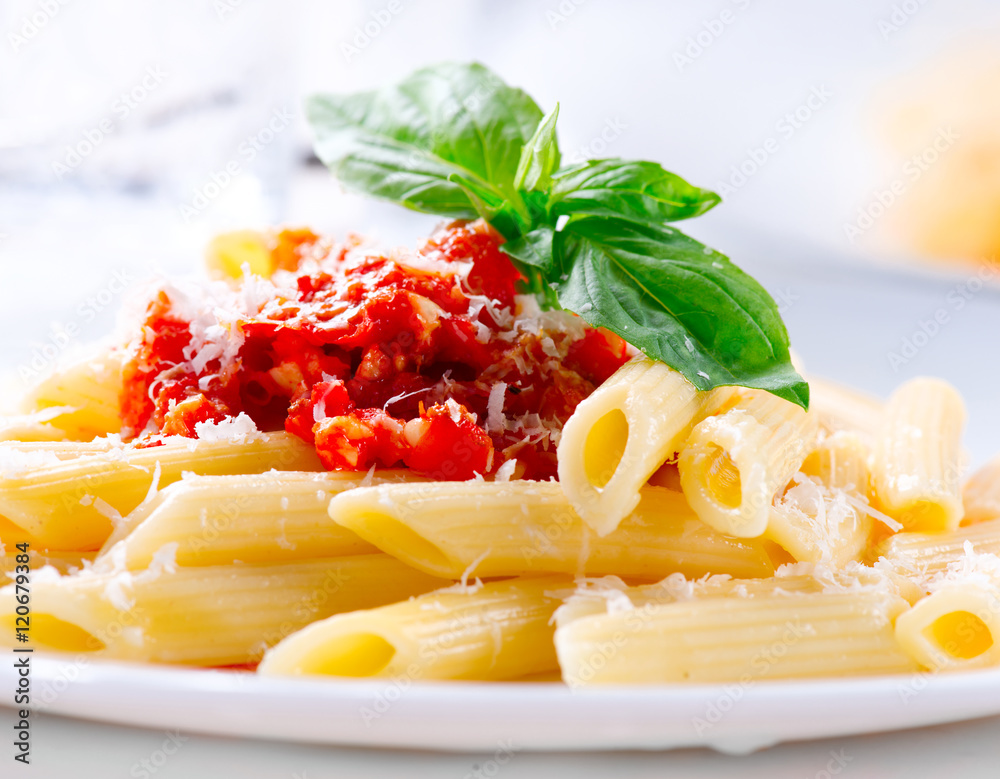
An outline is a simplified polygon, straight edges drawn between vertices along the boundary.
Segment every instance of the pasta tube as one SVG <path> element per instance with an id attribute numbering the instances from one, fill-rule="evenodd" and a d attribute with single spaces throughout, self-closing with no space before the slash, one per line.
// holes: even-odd
<path id="1" fill-rule="evenodd" d="M 816 415 L 822 428 L 829 433 L 843 431 L 861 434 L 867 440 L 873 440 L 878 434 L 881 427 L 884 410 L 884 404 L 877 399 L 866 395 L 855 389 L 846 387 L 837 383 L 810 375 L 808 379 L 810 390 L 810 411 Z"/>
<path id="2" fill-rule="evenodd" d="M 320 558 L 372 553 L 379 550 L 348 530 L 329 521 L 328 505 L 332 495 L 361 485 L 365 475 L 351 472 L 317 473 L 284 472 L 255 475 L 188 477 L 161 490 L 150 509 L 134 512 L 121 523 L 103 547 L 99 563 L 123 564 L 129 570 L 142 570 L 150 564 L 159 550 L 166 544 L 176 544 L 175 562 L 182 566 L 201 566 L 259 562 L 280 562 L 306 558 Z M 409 479 L 407 472 L 387 471 L 371 480 L 376 483 Z"/>
<path id="3" fill-rule="evenodd" d="M 873 477 L 879 507 L 911 531 L 955 530 L 963 516 L 961 489 L 961 455 L 960 442 L 965 420 L 965 409 L 961 398 L 952 386 L 938 379 L 918 378 L 905 383 L 890 398 L 876 448 Z"/>
<path id="4" fill-rule="evenodd" d="M 22 410 L 27 413 L 58 407 L 66 407 L 66 411 L 51 420 L 51 425 L 64 431 L 64 437 L 84 440 L 119 432 L 121 428 L 119 397 L 122 384 L 122 352 L 108 351 L 83 360 L 55 372 L 29 390 L 22 403 Z"/>
<path id="5" fill-rule="evenodd" d="M 558 450 L 558 470 L 560 482 L 572 506 L 582 519 L 601 536 L 611 533 L 639 502 L 639 490 L 659 467 L 677 452 L 692 426 L 703 402 L 703 395 L 679 373 L 659 362 L 644 358 L 627 363 L 593 393 L 579 404 L 563 429 Z"/>
<path id="6" fill-rule="evenodd" d="M 968 481 L 963 490 L 963 501 L 965 512 L 962 524 L 971 524 L 1000 518 L 1000 456 L 977 471 Z"/>
<path id="7" fill-rule="evenodd" d="M 799 593 L 696 599 L 584 617 L 557 628 L 555 642 L 564 680 L 571 686 L 606 684 L 747 681 L 760 678 L 795 678 L 902 672 L 915 670 L 917 666 L 899 647 L 893 632 L 893 620 L 909 606 L 901 597 L 877 591 L 852 593 Z"/>
<path id="8" fill-rule="evenodd" d="M 558 669 L 553 642 L 552 614 L 561 601 L 547 592 L 569 580 L 547 577 L 534 579 L 518 579 L 467 587 L 461 584 L 381 608 L 338 615 L 316 623 L 292 635 L 268 652 L 258 670 L 265 675 L 322 675 L 387 678 L 506 680 Z"/>
<path id="9" fill-rule="evenodd" d="M 43 577 L 36 572 L 31 585 L 31 639 L 34 647 L 67 652 L 90 652 L 106 658 L 200 665 L 232 665 L 259 661 L 264 650 L 313 621 L 336 613 L 380 606 L 441 587 L 445 582 L 414 570 L 383 554 L 272 565 L 256 564 L 180 568 L 161 557 L 149 570 L 135 575 L 123 571 Z M 14 586 L 0 590 L 0 611 L 3 633 L 0 642 L 11 643 L 15 624 Z"/>
<path id="10" fill-rule="evenodd" d="M 679 462 L 681 484 L 692 508 L 704 522 L 722 532 L 739 537 L 755 537 L 763 534 L 767 526 L 773 497 L 797 471 L 811 448 L 816 430 L 816 418 L 794 404 L 762 391 L 748 391 L 745 402 L 718 416 L 710 416 L 696 425 L 681 452 Z"/>
<path id="11" fill-rule="evenodd" d="M 31 458 L 24 459 L 23 470 L 0 474 L 0 513 L 35 537 L 48 548 L 63 550 L 91 550 L 99 548 L 111 534 L 115 522 L 138 507 L 156 482 L 161 486 L 177 481 L 185 471 L 204 474 L 260 473 L 271 469 L 292 470 L 321 470 L 314 449 L 286 432 L 254 435 L 243 442 L 206 440 L 172 439 L 162 446 L 138 449 L 127 447 L 100 454 L 52 462 L 37 468 Z"/>
<path id="12" fill-rule="evenodd" d="M 947 583 L 917 603 L 897 620 L 895 631 L 900 645 L 922 666 L 930 670 L 967 669 L 1000 665 L 1000 591 L 993 583 Z"/>
<path id="13" fill-rule="evenodd" d="M 838 564 L 860 560 L 868 544 L 873 526 L 868 500 L 869 471 L 867 464 L 869 449 L 858 433 L 839 432 L 828 436 L 811 452 L 802 465 L 802 475 L 793 478 L 792 486 L 776 499 L 770 513 L 766 535 L 779 544 L 797 560 L 805 562 L 826 562 Z"/>
<path id="14" fill-rule="evenodd" d="M 1000 556 L 1000 518 L 942 533 L 926 533 L 902 532 L 889 537 L 876 548 L 873 555 L 875 559 L 882 557 L 901 575 L 922 578 L 927 578 L 947 570 L 949 565 L 964 558 L 969 545 L 976 552 Z"/>
<path id="15" fill-rule="evenodd" d="M 639 505 L 612 534 L 596 538 L 570 505 L 558 483 L 525 481 L 394 484 L 352 490 L 336 495 L 329 505 L 332 519 L 386 552 L 419 569 L 439 576 L 458 578 L 464 575 L 509 576 L 544 572 L 593 575 L 615 574 L 656 580 L 676 571 L 692 576 L 725 572 L 738 577 L 767 576 L 788 558 L 773 544 L 763 540 L 747 540 L 724 536 L 701 523 L 686 504 L 683 495 L 663 488 L 644 487 Z"/>

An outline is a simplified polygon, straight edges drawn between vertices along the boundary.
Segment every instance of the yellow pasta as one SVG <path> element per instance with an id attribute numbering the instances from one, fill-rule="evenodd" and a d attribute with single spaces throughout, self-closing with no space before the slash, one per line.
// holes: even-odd
<path id="1" fill-rule="evenodd" d="M 808 378 L 810 390 L 810 411 L 818 417 L 821 427 L 828 432 L 846 431 L 860 434 L 866 439 L 874 440 L 881 428 L 884 411 L 884 403 L 857 390 L 811 375 Z"/>
<path id="2" fill-rule="evenodd" d="M 122 353 L 118 351 L 105 351 L 54 372 L 28 391 L 22 403 L 22 410 L 27 413 L 58 407 L 69 409 L 53 419 L 50 424 L 64 432 L 64 437 L 86 441 L 98 436 L 119 432 L 121 428 L 119 397 L 122 385 Z"/>
<path id="3" fill-rule="evenodd" d="M 548 591 L 567 584 L 567 579 L 547 577 L 531 579 L 519 579 L 474 586 L 458 585 L 389 606 L 330 617 L 288 637 L 266 654 L 258 670 L 265 675 L 320 675 L 422 679 L 452 679 L 505 680 L 557 670 L 551 617 L 560 601 Z"/>
<path id="4" fill-rule="evenodd" d="M 705 398 L 683 376 L 661 363 L 643 358 L 627 363 L 589 397 L 580 403 L 564 427 L 558 449 L 560 482 L 575 511 L 601 536 L 612 532 L 639 502 L 639 489 L 663 463 L 677 452 L 695 420 Z"/>
<path id="5" fill-rule="evenodd" d="M 257 662 L 266 649 L 308 624 L 336 613 L 380 606 L 441 587 L 446 582 L 414 570 L 383 554 L 277 564 L 248 564 L 175 569 L 168 559 L 142 573 L 114 572 L 77 574 L 69 576 L 35 576 L 31 586 L 31 638 L 34 648 L 71 652 L 91 652 L 96 656 L 125 660 L 204 665 L 230 665 Z M 9 585 L 0 591 L 1 643 L 12 645 L 15 625 L 14 587 Z"/>
<path id="6" fill-rule="evenodd" d="M 961 398 L 951 385 L 938 379 L 920 378 L 907 382 L 895 392 L 888 403 L 874 458 L 873 478 L 877 502 L 881 509 L 912 531 L 930 531 L 951 530 L 957 527 L 963 515 L 961 488 L 962 460 L 960 442 L 965 420 L 965 409 Z"/>
<path id="7" fill-rule="evenodd" d="M 5 464 L 16 463 L 27 458 L 33 458 L 40 463 L 47 461 L 51 462 L 53 458 L 60 460 L 67 460 L 86 455 L 105 453 L 116 446 L 106 438 L 98 438 L 88 442 L 68 441 L 0 441 L 0 469 L 4 468 Z"/>
<path id="8" fill-rule="evenodd" d="M 945 571 L 949 565 L 962 559 L 966 554 L 966 545 L 970 545 L 975 552 L 1000 556 L 1000 518 L 942 533 L 927 533 L 901 532 L 886 539 L 874 550 L 873 558 L 883 557 L 900 574 L 923 579 Z"/>
<path id="9" fill-rule="evenodd" d="M 816 418 L 794 404 L 762 391 L 747 391 L 744 402 L 720 415 L 707 417 L 695 426 L 681 452 L 678 462 L 682 487 L 692 508 L 702 520 L 719 531 L 740 537 L 759 537 L 766 529 L 773 497 L 798 470 L 812 446 L 816 430 Z"/>
<path id="10" fill-rule="evenodd" d="M 557 483 L 520 481 L 504 483 L 472 482 L 385 485 L 351 490 L 335 496 L 330 505 L 330 517 L 377 547 L 419 569 L 441 576 L 456 578 L 466 575 L 507 576 L 546 572 L 595 575 L 613 574 L 657 580 L 675 571 L 698 577 L 707 573 L 726 573 L 740 577 L 766 576 L 788 558 L 772 542 L 731 538 L 706 527 L 691 511 L 681 494 L 660 487 L 643 487 L 640 503 L 614 532 L 598 538 L 576 514 Z"/>
<path id="11" fill-rule="evenodd" d="M 329 520 L 328 505 L 332 495 L 361 485 L 366 475 L 353 472 L 317 473 L 277 472 L 258 475 L 188 477 L 161 490 L 148 508 L 144 507 L 125 518 L 102 548 L 101 563 L 123 564 L 128 570 L 141 570 L 151 563 L 156 553 L 166 544 L 176 544 L 175 562 L 182 566 L 201 566 L 256 562 L 282 562 L 300 559 L 376 553 L 377 548 Z M 375 484 L 412 479 L 406 472 L 387 471 L 367 479 Z"/>
<path id="12" fill-rule="evenodd" d="M 930 670 L 967 669 L 1000 665 L 1000 588 L 991 583 L 977 582 L 947 584 L 917 603 L 897 620 L 895 630 L 900 645 L 920 665 Z"/>
<path id="13" fill-rule="evenodd" d="M 53 456 L 50 463 L 39 466 L 30 458 L 24 459 L 23 470 L 0 474 L 0 513 L 35 537 L 48 548 L 64 550 L 91 550 L 99 548 L 111 534 L 115 522 L 139 506 L 156 481 L 161 486 L 177 481 L 185 471 L 204 474 L 260 473 L 271 469 L 290 470 L 320 470 L 320 464 L 312 447 L 284 432 L 253 435 L 244 441 L 171 439 L 164 445 L 138 449 L 127 447 L 61 461 Z"/>
<path id="14" fill-rule="evenodd" d="M 867 462 L 870 450 L 858 433 L 838 432 L 826 436 L 806 458 L 802 465 L 802 476 L 794 478 L 790 487 L 774 501 L 765 535 L 779 544 L 798 561 L 842 563 L 862 558 L 872 532 L 873 520 L 868 512 L 869 474 Z"/>
<path id="15" fill-rule="evenodd" d="M 662 605 L 696 598 L 729 597 L 733 596 L 746 597 L 760 594 L 771 595 L 776 593 L 823 592 L 823 584 L 812 575 L 783 576 L 760 579 L 736 579 L 723 575 L 713 576 L 692 581 L 681 574 L 673 574 L 656 583 L 629 587 L 618 577 L 605 577 L 600 579 L 578 580 L 575 588 L 558 592 L 564 603 L 556 610 L 555 619 L 557 626 L 561 627 L 583 617 L 632 610 L 649 606 Z"/>
<path id="16" fill-rule="evenodd" d="M 61 414 L 64 410 L 56 408 L 22 415 L 4 416 L 0 414 L 0 442 L 55 442 L 65 440 L 67 433 L 50 423 Z"/>
<path id="17" fill-rule="evenodd" d="M 564 680 L 573 688 L 590 684 L 634 684 L 736 681 L 747 682 L 762 678 L 792 678 L 906 672 L 918 667 L 897 645 L 892 623 L 909 605 L 900 596 L 874 590 L 858 592 L 783 593 L 763 594 L 746 597 L 718 597 L 646 605 L 640 608 L 585 616 L 557 629 L 555 643 Z"/>
<path id="18" fill-rule="evenodd" d="M 971 524 L 1000 518 L 1000 456 L 977 471 L 965 484 L 962 495 L 965 514 L 963 520 L 963 524 Z"/>

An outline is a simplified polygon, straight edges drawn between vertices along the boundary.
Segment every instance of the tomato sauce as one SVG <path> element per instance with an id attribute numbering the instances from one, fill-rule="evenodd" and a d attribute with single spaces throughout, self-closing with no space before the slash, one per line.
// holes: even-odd
<path id="1" fill-rule="evenodd" d="M 256 295 L 256 300 L 205 329 L 206 311 L 192 316 L 169 289 L 160 290 L 149 302 L 142 328 L 129 345 L 121 402 L 125 435 L 151 439 L 161 434 L 197 437 L 196 425 L 247 413 L 262 431 L 284 429 L 314 445 L 323 464 L 331 470 L 402 466 L 441 480 L 460 480 L 492 473 L 507 461 L 516 460 L 518 477 L 544 479 L 556 474 L 555 445 L 562 427 L 577 405 L 627 360 L 627 344 L 611 333 L 590 327 L 569 312 L 537 312 L 531 299 L 517 294 L 523 277 L 500 249 L 502 239 L 482 222 L 454 223 L 440 230 L 417 253 L 380 255 L 362 252 L 354 243 L 338 246 L 306 230 L 280 231 L 271 245 L 274 273 L 262 286 L 254 278 L 234 282 L 233 297 Z"/>

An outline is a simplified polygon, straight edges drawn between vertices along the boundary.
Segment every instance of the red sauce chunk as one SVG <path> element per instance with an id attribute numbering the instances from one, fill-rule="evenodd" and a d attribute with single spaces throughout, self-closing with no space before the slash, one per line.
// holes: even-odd
<path id="1" fill-rule="evenodd" d="M 567 312 L 540 312 L 532 297 L 518 294 L 521 275 L 499 247 L 503 239 L 482 222 L 455 223 L 440 230 L 416 253 L 371 254 L 354 241 L 339 245 L 305 230 L 281 231 L 272 243 L 273 274 L 268 278 L 248 275 L 230 284 L 213 282 L 186 289 L 166 284 L 154 292 L 128 349 L 121 403 L 125 434 L 143 441 L 162 435 L 198 436 L 196 426 L 246 413 L 264 432 L 283 429 L 314 445 L 323 464 L 331 470 L 366 470 L 372 467 L 406 467 L 439 480 L 461 480 L 496 472 L 505 462 L 516 460 L 515 476 L 540 480 L 556 476 L 555 448 L 563 425 L 577 405 L 626 361 L 628 348 L 621 339 Z"/>

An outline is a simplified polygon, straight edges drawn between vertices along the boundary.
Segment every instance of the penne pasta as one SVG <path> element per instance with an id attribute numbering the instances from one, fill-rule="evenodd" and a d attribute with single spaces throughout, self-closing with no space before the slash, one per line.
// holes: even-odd
<path id="1" fill-rule="evenodd" d="M 99 438 L 89 442 L 65 441 L 24 442 L 20 441 L 0 441 L 0 477 L 6 464 L 14 464 L 12 470 L 23 470 L 23 466 L 17 464 L 28 458 L 34 458 L 38 463 L 51 462 L 53 458 L 60 460 L 68 460 L 87 455 L 106 453 L 116 446 L 107 439 Z"/>
<path id="2" fill-rule="evenodd" d="M 680 454 L 678 463 L 682 488 L 692 508 L 703 521 L 721 532 L 740 537 L 754 537 L 762 535 L 767 527 L 773 498 L 797 471 L 812 447 L 816 429 L 816 418 L 797 406 L 763 391 L 746 391 L 744 402 L 717 416 L 709 416 L 694 427 Z"/>
<path id="3" fill-rule="evenodd" d="M 815 577 L 806 575 L 772 577 L 761 579 L 734 579 L 726 575 L 714 576 L 692 581 L 680 574 L 672 574 L 660 582 L 630 587 L 616 577 L 579 581 L 575 589 L 560 593 L 564 600 L 555 615 L 556 624 L 560 627 L 583 617 L 632 610 L 649 606 L 661 605 L 693 599 L 734 596 L 745 597 L 761 594 L 770 595 L 780 592 L 822 592 L 823 586 Z"/>
<path id="4" fill-rule="evenodd" d="M 447 583 L 414 570 L 383 554 L 277 564 L 253 564 L 182 568 L 163 558 L 148 570 L 134 575 L 124 571 L 60 576 L 35 574 L 31 585 L 31 641 L 36 648 L 68 652 L 89 652 L 105 658 L 199 665 L 231 665 L 258 662 L 264 650 L 313 621 L 342 612 L 379 606 L 438 588 Z M 0 614 L 4 629 L 0 641 L 8 645 L 13 641 L 15 622 L 14 587 L 0 589 Z"/>
<path id="5" fill-rule="evenodd" d="M 579 404 L 563 429 L 558 450 L 560 482 L 572 506 L 582 519 L 601 536 L 611 533 L 639 502 L 639 489 L 664 462 L 675 455 L 694 423 L 705 398 L 683 376 L 661 363 L 640 357 L 626 364 L 587 399 Z"/>
<path id="6" fill-rule="evenodd" d="M 417 479 L 403 471 L 385 471 L 368 479 L 362 474 L 350 472 L 329 473 L 287 472 L 253 475 L 188 477 L 161 490 L 155 500 L 126 517 L 103 546 L 99 564 L 123 564 L 127 570 L 142 570 L 150 564 L 158 551 L 166 544 L 176 544 L 175 562 L 182 567 L 264 562 L 276 562 L 374 553 L 378 550 L 352 532 L 330 521 L 327 507 L 332 496 L 368 481 L 376 484 Z"/>
<path id="7" fill-rule="evenodd" d="M 904 599 L 875 589 L 859 592 L 780 593 L 695 599 L 582 617 L 556 629 L 555 644 L 564 679 L 572 688 L 592 684 L 638 684 L 739 681 L 745 684 L 760 678 L 792 678 L 906 672 L 918 667 L 897 645 L 892 622 L 909 606 Z"/>
<path id="8" fill-rule="evenodd" d="M 545 577 L 532 579 L 518 579 L 471 586 L 458 585 L 381 608 L 338 615 L 313 624 L 285 639 L 266 654 L 258 670 L 264 675 L 319 675 L 422 679 L 457 679 L 497 681 L 550 672 L 558 669 L 553 641 L 552 616 L 560 601 L 548 591 L 567 584 L 567 579 Z"/>
<path id="9" fill-rule="evenodd" d="M 873 480 L 878 507 L 913 531 L 955 530 L 963 516 L 961 488 L 961 458 L 960 441 L 965 419 L 964 405 L 958 393 L 948 383 L 935 379 L 919 378 L 907 382 L 894 393 L 888 404 L 876 448 L 873 471 Z"/>
<path id="10" fill-rule="evenodd" d="M 897 620 L 895 630 L 900 646 L 917 662 L 925 668 L 933 671 L 968 669 L 1000 665 L 1000 588 L 990 582 L 948 583 L 918 602 Z"/>
<path id="11" fill-rule="evenodd" d="M 558 483 L 517 481 L 504 483 L 470 482 L 383 485 L 352 490 L 339 494 L 330 502 L 330 517 L 384 551 L 423 571 L 444 577 L 481 576 L 513 576 L 533 573 L 608 574 L 658 580 L 675 571 L 696 577 L 711 573 L 727 573 L 739 577 L 767 576 L 788 557 L 769 541 L 730 538 L 700 523 L 679 493 L 656 487 L 643 488 L 639 505 L 613 533 L 598 538 L 573 510 Z"/>
<path id="12" fill-rule="evenodd" d="M 885 405 L 881 401 L 856 390 L 825 379 L 810 375 L 808 378 L 810 390 L 810 411 L 818 417 L 820 426 L 828 433 L 843 431 L 859 434 L 866 440 L 874 440 L 881 428 Z"/>
<path id="13" fill-rule="evenodd" d="M 288 470 L 320 470 L 320 465 L 313 449 L 300 440 L 285 433 L 268 433 L 253 436 L 242 442 L 214 440 L 169 439 L 164 445 L 138 449 L 130 447 L 110 450 L 106 453 L 61 460 L 53 456 L 49 462 L 40 466 L 30 457 L 24 459 L 20 471 L 9 470 L 0 476 L 0 513 L 32 535 L 49 549 L 86 551 L 99 548 L 110 535 L 116 522 L 139 506 L 155 484 L 162 486 L 179 480 L 184 472 L 206 474 L 260 473 L 271 469 Z"/>
<path id="14" fill-rule="evenodd" d="M 996 458 L 976 472 L 965 484 L 962 495 L 965 514 L 961 524 L 972 524 L 1000 518 L 1000 458 Z"/>
<path id="15" fill-rule="evenodd" d="M 22 402 L 22 410 L 27 414 L 57 407 L 66 409 L 48 423 L 64 432 L 62 437 L 85 441 L 111 433 L 118 433 L 121 428 L 119 397 L 122 385 L 122 353 L 118 351 L 105 351 L 58 370 L 38 383 L 27 392 Z"/>
<path id="16" fill-rule="evenodd" d="M 1000 519 L 977 523 L 948 532 L 934 533 L 901 532 L 886 539 L 873 551 L 872 557 L 876 559 L 883 558 L 890 566 L 901 574 L 922 580 L 946 570 L 949 565 L 962 559 L 970 547 L 977 553 L 1000 555 Z"/>
<path id="17" fill-rule="evenodd" d="M 22 442 L 26 443 L 43 442 L 56 442 L 64 440 L 67 436 L 65 431 L 51 424 L 52 420 L 58 417 L 64 411 L 61 409 L 45 409 L 47 410 L 21 415 L 0 415 L 0 442 Z"/>
<path id="18" fill-rule="evenodd" d="M 837 432 L 824 438 L 803 462 L 800 475 L 794 477 L 788 489 L 776 499 L 771 509 L 766 534 L 800 562 L 826 562 L 838 564 L 860 560 L 866 549 L 874 526 L 868 503 L 869 474 L 867 462 L 870 450 L 858 433 Z"/>

